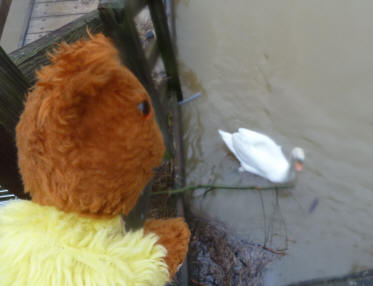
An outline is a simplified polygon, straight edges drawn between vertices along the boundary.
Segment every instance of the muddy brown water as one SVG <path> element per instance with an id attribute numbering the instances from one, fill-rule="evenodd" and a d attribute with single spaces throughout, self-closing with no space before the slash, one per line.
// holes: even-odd
<path id="1" fill-rule="evenodd" d="M 187 1 L 179 0 L 177 8 L 177 40 L 182 79 L 185 97 L 201 90 L 203 96 L 183 107 L 187 164 L 187 183 L 242 184 L 267 183 L 252 175 L 238 173 L 239 164 L 224 146 L 216 130 L 234 131 L 241 126 L 267 134 L 282 146 L 287 154 L 295 146 L 302 146 L 307 154 L 304 171 L 299 178 L 295 189 L 280 192 L 277 200 L 273 190 L 260 193 L 253 191 L 215 191 L 202 198 L 199 191 L 194 193 L 193 208 L 202 215 L 222 221 L 240 236 L 277 249 L 287 247 L 287 255 L 272 264 L 266 274 L 265 285 L 280 285 L 301 280 L 334 275 L 340 275 L 373 267 L 373 78 L 373 1 L 323 0 L 276 1 L 248 0 L 225 1 L 221 0 Z"/>

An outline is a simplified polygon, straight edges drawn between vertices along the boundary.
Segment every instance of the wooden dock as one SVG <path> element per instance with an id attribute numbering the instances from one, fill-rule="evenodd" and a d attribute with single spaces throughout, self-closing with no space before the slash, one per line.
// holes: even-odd
<path id="1" fill-rule="evenodd" d="M 84 0 L 65 0 L 61 1 L 55 0 L 34 0 L 29 23 L 24 40 L 24 45 L 25 45 L 38 39 L 50 32 L 55 30 L 76 19 L 83 15 L 88 13 L 96 9 L 98 5 L 98 0 L 82 1 Z"/>
<path id="2" fill-rule="evenodd" d="M 0 45 L 9 53 L 44 36 L 49 33 L 90 12 L 96 10 L 100 0 L 0 0 L 0 14 L 2 22 L 0 20 L 0 30 L 4 30 L 0 40 Z"/>
<path id="3" fill-rule="evenodd" d="M 32 0 L 34 1 L 27 30 L 24 39 L 24 45 L 34 41 L 76 19 L 85 14 L 97 9 L 98 4 L 98 0 L 61 0 L 63 1 L 55 0 Z"/>

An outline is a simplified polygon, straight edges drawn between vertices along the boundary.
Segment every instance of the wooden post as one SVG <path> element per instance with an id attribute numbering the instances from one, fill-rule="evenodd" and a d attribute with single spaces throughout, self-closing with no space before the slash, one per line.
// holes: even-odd
<path id="1" fill-rule="evenodd" d="M 169 89 L 175 92 L 177 96 L 178 101 L 181 101 L 183 99 L 180 81 L 177 68 L 177 64 L 170 33 L 167 20 L 167 16 L 165 10 L 162 0 L 148 0 L 148 3 L 153 23 L 156 33 L 158 41 L 159 48 L 165 67 L 168 78 Z"/>
<path id="2" fill-rule="evenodd" d="M 182 111 L 177 101 L 179 101 L 183 99 L 180 81 L 177 68 L 175 43 L 175 38 L 176 36 L 173 10 L 175 2 L 166 0 L 164 8 L 163 1 L 153 0 L 148 0 L 149 6 L 160 47 L 159 48 L 163 59 L 167 74 L 170 78 L 168 88 L 170 103 L 173 113 L 173 144 L 175 147 L 174 183 L 174 188 L 185 187 L 185 162 L 182 123 Z M 189 280 L 188 262 L 189 260 L 187 256 L 178 273 L 178 285 L 185 286 L 192 284 Z M 178 216 L 185 217 L 184 195 L 179 195 L 176 200 L 176 212 Z"/>
<path id="3" fill-rule="evenodd" d="M 15 128 L 23 108 L 23 102 L 24 96 L 27 91 L 29 84 L 23 75 L 8 57 L 1 47 L 0 48 L 0 123 L 0 185 L 21 198 L 27 198 L 28 196 L 24 194 L 23 187 L 18 170 L 17 161 L 17 155 L 15 143 Z"/>
<path id="4" fill-rule="evenodd" d="M 19 116 L 23 108 L 23 102 L 24 96 L 30 86 L 29 84 L 23 75 L 13 63 L 2 48 L 0 46 L 0 87 L 1 85 L 0 94 L 0 124 L 4 126 L 10 134 L 14 135 L 14 130 L 19 118 Z"/>

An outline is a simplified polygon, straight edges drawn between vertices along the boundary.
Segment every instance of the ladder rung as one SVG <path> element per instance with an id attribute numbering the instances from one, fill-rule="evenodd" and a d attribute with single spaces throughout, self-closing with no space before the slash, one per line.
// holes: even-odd
<path id="1" fill-rule="evenodd" d="M 0 195 L 0 201 L 2 199 L 15 198 L 15 195 L 11 194 L 7 194 L 5 195 Z"/>

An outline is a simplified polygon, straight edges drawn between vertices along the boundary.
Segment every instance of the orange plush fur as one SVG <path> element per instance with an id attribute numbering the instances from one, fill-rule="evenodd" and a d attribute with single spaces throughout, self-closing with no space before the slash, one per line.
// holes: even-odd
<path id="1" fill-rule="evenodd" d="M 163 140 L 153 114 L 146 119 L 137 106 L 144 100 L 150 101 L 148 94 L 143 87 L 130 71 L 121 65 L 115 48 L 103 35 L 99 35 L 88 41 L 81 40 L 70 45 L 62 44 L 57 52 L 50 58 L 52 64 L 38 71 L 38 80 L 34 88 L 27 98 L 24 112 L 17 127 L 17 143 L 19 158 L 19 165 L 26 192 L 30 192 L 33 201 L 43 205 L 52 205 L 64 211 L 72 211 L 84 214 L 105 215 L 127 214 L 134 205 L 141 191 L 153 175 L 153 169 L 161 162 L 164 151 Z"/>
<path id="2" fill-rule="evenodd" d="M 139 108 L 139 104 L 150 99 L 146 91 L 133 74 L 121 64 L 115 48 L 107 38 L 100 34 L 88 40 L 80 40 L 72 44 L 63 43 L 50 57 L 51 65 L 42 68 L 37 75 L 37 83 L 28 95 L 17 129 L 17 141 L 19 165 L 26 192 L 31 194 L 33 202 L 43 205 L 54 206 L 63 211 L 98 217 L 111 217 L 121 213 L 128 214 L 135 204 L 141 192 L 153 175 L 153 169 L 161 162 L 164 151 L 163 139 L 152 111 L 147 117 Z M 186 225 L 180 218 L 171 220 L 148 220 L 145 226 L 145 231 L 158 233 L 159 243 L 166 247 L 168 253 L 165 259 L 172 277 L 185 257 L 190 234 Z"/>
<path id="3" fill-rule="evenodd" d="M 182 261 L 183 261 L 188 250 L 188 245 L 190 237 L 190 232 L 188 228 L 184 222 L 181 218 L 173 218 L 175 219 L 159 220 L 148 219 L 145 224 L 145 233 L 154 232 L 160 237 L 158 243 L 162 245 L 167 249 L 167 253 L 165 261 L 169 269 L 170 277 L 173 277 Z"/>

